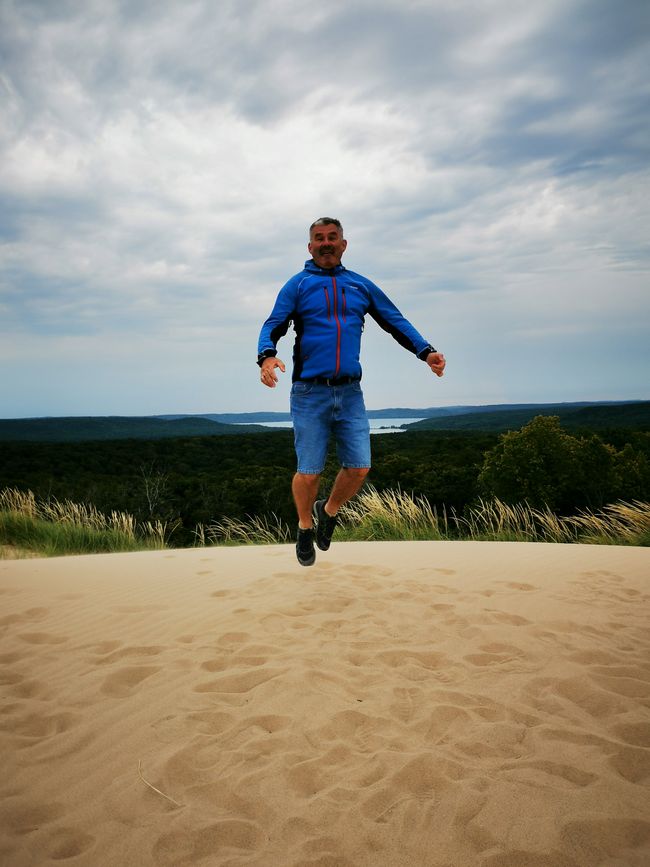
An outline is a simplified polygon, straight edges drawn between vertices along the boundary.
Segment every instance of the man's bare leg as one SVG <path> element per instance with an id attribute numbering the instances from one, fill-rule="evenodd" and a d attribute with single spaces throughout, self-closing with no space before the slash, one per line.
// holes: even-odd
<path id="1" fill-rule="evenodd" d="M 320 480 L 320 474 L 310 474 L 296 473 L 293 478 L 292 485 L 292 492 L 298 515 L 299 525 L 302 529 L 308 529 L 313 527 L 312 509 L 317 496 Z"/>
<path id="2" fill-rule="evenodd" d="M 331 516 L 336 515 L 341 506 L 350 500 L 361 488 L 370 468 L 347 468 L 343 467 L 339 472 L 336 478 L 328 499 L 324 506 L 325 512 Z"/>

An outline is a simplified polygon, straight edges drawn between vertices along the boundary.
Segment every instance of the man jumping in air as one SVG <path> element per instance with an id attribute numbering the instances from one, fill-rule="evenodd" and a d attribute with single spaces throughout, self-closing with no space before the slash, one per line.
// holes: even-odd
<path id="1" fill-rule="evenodd" d="M 309 566 L 315 562 L 314 540 L 321 551 L 329 550 L 339 508 L 358 492 L 370 468 L 371 462 L 369 427 L 361 387 L 360 346 L 365 314 L 369 315 L 399 343 L 427 364 L 433 373 L 441 378 L 446 364 L 444 355 L 433 348 L 403 315 L 382 290 L 367 278 L 345 268 L 340 262 L 347 245 L 339 219 L 323 217 L 311 224 L 308 247 L 311 257 L 301 272 L 290 278 L 280 291 L 272 311 L 262 327 L 258 344 L 258 364 L 261 369 L 261 383 L 272 388 L 278 384 L 277 370 L 285 372 L 285 365 L 277 356 L 276 346 L 293 321 L 295 336 L 290 404 L 297 458 L 297 471 L 293 478 L 292 491 L 299 519 L 296 548 L 299 564 Z M 321 474 L 324 468 L 331 434 L 335 437 L 340 469 L 328 497 L 317 499 Z"/>

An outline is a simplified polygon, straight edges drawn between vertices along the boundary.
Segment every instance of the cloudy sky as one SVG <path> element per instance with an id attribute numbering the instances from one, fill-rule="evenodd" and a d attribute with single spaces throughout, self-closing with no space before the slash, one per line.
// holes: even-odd
<path id="1" fill-rule="evenodd" d="M 448 371 L 441 381 L 368 319 L 362 359 L 368 407 L 650 398 L 650 4 L 645 0 L 354 0 L 312 4 L 286 0 L 0 0 L 0 417 L 286 410 L 290 375 L 273 392 L 261 386 L 255 361 L 258 331 L 280 287 L 306 260 L 307 225 L 323 213 L 341 218 L 349 244 L 344 263 L 378 282 L 422 333 L 448 356 Z M 279 345 L 279 357 L 291 361 L 291 331 Z"/>

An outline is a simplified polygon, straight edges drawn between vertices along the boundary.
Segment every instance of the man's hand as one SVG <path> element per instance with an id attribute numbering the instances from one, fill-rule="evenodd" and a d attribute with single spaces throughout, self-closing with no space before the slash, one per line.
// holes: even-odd
<path id="1" fill-rule="evenodd" d="M 273 388 L 277 385 L 278 379 L 274 368 L 279 368 L 284 373 L 286 369 L 284 364 L 278 357 L 267 357 L 261 365 L 261 375 L 260 373 L 261 382 L 268 387 Z"/>
<path id="2" fill-rule="evenodd" d="M 438 377 L 442 377 L 446 365 L 446 361 L 443 354 L 438 352 L 432 352 L 427 356 L 426 361 L 427 364 Z"/>

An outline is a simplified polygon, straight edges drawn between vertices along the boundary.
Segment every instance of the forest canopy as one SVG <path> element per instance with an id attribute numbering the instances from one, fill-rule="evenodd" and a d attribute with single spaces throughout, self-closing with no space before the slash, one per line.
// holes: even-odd
<path id="1" fill-rule="evenodd" d="M 75 443 L 5 442 L 0 445 L 0 487 L 32 491 L 40 501 L 53 498 L 91 504 L 102 512 L 126 511 L 140 520 L 179 521 L 171 543 L 179 545 L 193 544 L 195 526 L 227 518 L 241 519 L 273 513 L 292 527 L 296 522 L 289 484 L 296 465 L 291 430 L 258 434 L 142 440 L 113 440 Z M 482 497 L 498 496 L 506 502 L 528 501 L 531 505 L 546 505 L 567 514 L 583 507 L 597 508 L 618 499 L 650 500 L 650 431 L 622 429 L 598 432 L 565 430 L 557 418 L 538 417 L 520 430 L 501 434 L 477 431 L 422 431 L 372 436 L 373 468 L 368 480 L 379 490 L 396 489 L 425 497 L 432 506 L 461 511 Z M 338 468 L 333 448 L 323 475 L 322 490 L 327 490 Z"/>

